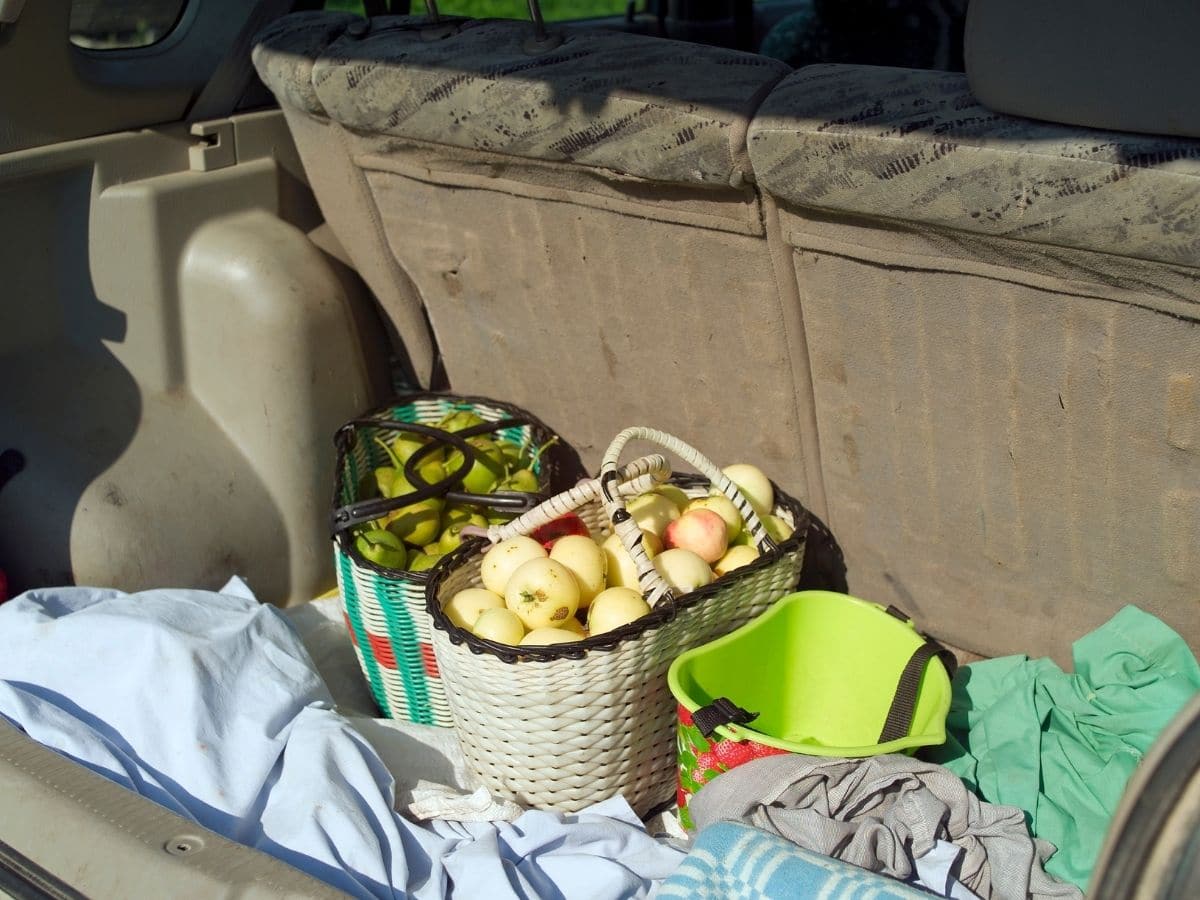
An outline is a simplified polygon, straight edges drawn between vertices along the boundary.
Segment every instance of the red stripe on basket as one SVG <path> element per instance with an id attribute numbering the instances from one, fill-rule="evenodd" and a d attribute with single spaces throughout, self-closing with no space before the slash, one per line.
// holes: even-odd
<path id="1" fill-rule="evenodd" d="M 354 633 L 353 625 L 349 617 L 346 613 L 343 613 L 343 619 L 348 631 L 353 637 Z"/>
<path id="2" fill-rule="evenodd" d="M 432 646 L 427 643 L 420 643 L 419 645 L 425 670 L 427 675 L 432 678 L 440 678 L 440 674 Z"/>
<path id="3" fill-rule="evenodd" d="M 387 638 L 368 633 L 367 636 L 373 655 L 381 666 L 395 670 L 398 668 L 390 643 Z"/>

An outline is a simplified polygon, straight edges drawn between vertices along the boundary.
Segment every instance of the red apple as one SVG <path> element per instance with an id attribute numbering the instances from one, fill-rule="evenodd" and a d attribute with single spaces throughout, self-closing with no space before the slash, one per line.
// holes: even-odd
<path id="1" fill-rule="evenodd" d="M 567 513 L 531 532 L 530 537 L 542 544 L 545 549 L 549 551 L 557 540 L 564 536 L 575 535 L 590 537 L 590 531 L 582 519 L 576 513 Z"/>
<path id="2" fill-rule="evenodd" d="M 688 511 L 667 525 L 664 535 L 664 545 L 668 548 L 676 548 L 689 550 L 710 564 L 720 560 L 726 552 L 728 543 L 726 522 L 720 515 L 708 509 L 696 508 Z"/>

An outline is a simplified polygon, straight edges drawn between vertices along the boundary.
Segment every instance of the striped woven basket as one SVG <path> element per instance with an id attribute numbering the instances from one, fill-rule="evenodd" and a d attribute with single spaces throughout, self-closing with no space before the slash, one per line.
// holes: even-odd
<path id="1" fill-rule="evenodd" d="M 674 799 L 676 777 L 675 702 L 667 686 L 667 668 L 680 653 L 736 629 L 798 586 L 809 531 L 809 515 L 798 502 L 776 489 L 776 513 L 795 527 L 793 535 L 779 545 L 771 539 L 752 507 L 724 474 L 692 447 L 664 433 L 641 427 L 622 431 L 604 457 L 601 478 L 584 482 L 504 526 L 489 528 L 487 539 L 472 538 L 442 560 L 426 587 L 434 647 L 458 737 L 469 765 L 492 793 L 528 806 L 572 812 L 619 793 L 642 815 Z M 570 644 L 517 648 L 481 639 L 451 624 L 441 605 L 461 589 L 481 586 L 480 562 L 492 543 L 529 532 L 573 509 L 597 537 L 607 536 L 616 528 L 638 567 L 640 588 L 654 608 L 649 615 L 613 631 Z M 642 549 L 640 530 L 625 510 L 622 496 L 644 491 L 646 476 L 663 477 L 664 457 L 647 456 L 619 471 L 616 464 L 627 441 L 645 439 L 670 449 L 704 475 L 672 478 L 689 496 L 704 496 L 713 485 L 735 503 L 761 553 L 757 560 L 689 593 L 675 597 Z"/>
<path id="2" fill-rule="evenodd" d="M 335 565 L 345 620 L 353 641 L 358 661 L 377 704 L 385 717 L 450 728 L 452 719 L 432 645 L 425 596 L 431 573 L 391 569 L 364 559 L 355 547 L 351 531 L 334 527 Z M 376 467 L 391 464 L 373 437 L 395 438 L 396 432 L 371 423 L 390 421 L 433 426 L 448 413 L 458 410 L 471 411 L 488 423 L 518 418 L 526 423 L 501 430 L 495 434 L 524 448 L 541 446 L 557 436 L 551 429 L 527 412 L 515 406 L 486 398 L 427 393 L 400 397 L 394 405 L 373 412 L 338 431 L 333 505 L 335 514 L 358 501 L 360 479 Z M 560 439 L 543 454 L 535 467 L 544 496 L 573 484 L 585 473 L 576 453 Z"/>

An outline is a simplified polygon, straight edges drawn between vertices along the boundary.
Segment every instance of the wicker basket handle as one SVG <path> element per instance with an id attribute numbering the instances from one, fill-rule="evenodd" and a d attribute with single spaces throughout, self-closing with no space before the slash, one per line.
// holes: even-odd
<path id="1" fill-rule="evenodd" d="M 693 447 L 670 434 L 642 426 L 632 426 L 618 434 L 603 457 L 600 476 L 601 490 L 606 512 L 627 551 L 637 566 L 640 587 L 649 604 L 654 606 L 663 599 L 674 601 L 674 594 L 644 550 L 639 526 L 627 509 L 622 495 L 629 492 L 611 489 L 611 485 L 620 481 L 618 461 L 629 440 L 644 440 L 660 445 L 697 469 L 734 504 L 750 532 L 756 546 L 763 555 L 774 550 L 778 546 L 767 532 L 755 510 L 737 487 L 715 464 Z"/>
<path id="2" fill-rule="evenodd" d="M 585 479 L 571 489 L 550 498 L 538 506 L 507 523 L 491 526 L 487 530 L 487 539 L 494 543 L 513 537 L 526 535 L 569 512 L 601 497 L 600 479 Z M 652 454 L 634 460 L 614 473 L 614 477 L 619 484 L 619 494 L 637 496 L 668 480 L 672 471 L 665 457 L 660 454 Z"/>

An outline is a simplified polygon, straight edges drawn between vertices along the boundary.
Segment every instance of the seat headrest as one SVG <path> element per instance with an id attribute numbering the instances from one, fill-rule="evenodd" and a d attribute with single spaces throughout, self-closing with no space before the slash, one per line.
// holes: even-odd
<path id="1" fill-rule="evenodd" d="M 1110 0 L 970 0 L 965 35 L 965 67 L 973 94 L 987 107 L 1005 113 L 1088 127 L 1200 138 L 1200 110 L 1195 86 L 1200 83 L 1200 55 L 1195 48 L 1200 29 L 1200 4 L 1193 0 L 1160 0 L 1139 4 Z"/>
<path id="2" fill-rule="evenodd" d="M 1172 137 L 1091 130 L 1003 115 L 977 104 L 962 74 L 881 67 L 820 65 L 799 70 L 780 83 L 763 104 L 749 131 L 749 152 L 760 189 L 790 204 L 853 215 L 938 226 L 968 232 L 1194 266 L 1200 261 L 1196 222 L 1200 220 L 1200 142 Z"/>
<path id="3" fill-rule="evenodd" d="M 312 65 L 329 44 L 353 22 L 363 20 L 353 14 L 316 11 L 291 14 L 269 24 L 256 36 L 252 59 L 261 79 L 283 106 L 296 108 L 312 114 L 319 114 L 323 112 L 312 83 Z"/>

